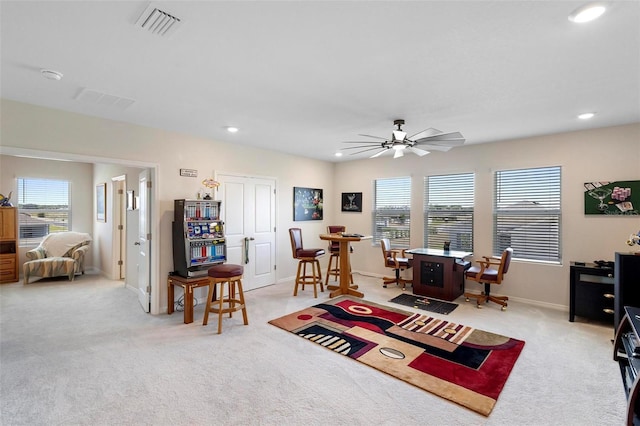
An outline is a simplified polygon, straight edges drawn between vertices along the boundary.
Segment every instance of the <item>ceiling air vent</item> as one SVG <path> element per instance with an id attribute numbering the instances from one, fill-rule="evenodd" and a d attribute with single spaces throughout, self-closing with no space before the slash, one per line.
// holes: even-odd
<path id="1" fill-rule="evenodd" d="M 181 23 L 181 19 L 176 17 L 169 13 L 160 9 L 152 4 L 150 4 L 141 15 L 136 22 L 136 26 L 137 26 L 153 34 L 156 34 L 162 36 L 167 36 L 173 33 L 178 28 Z"/>
<path id="2" fill-rule="evenodd" d="M 76 100 L 87 103 L 107 107 L 111 107 L 123 110 L 135 103 L 135 99 L 126 98 L 101 92 L 96 90 L 84 88 L 75 97 Z"/>

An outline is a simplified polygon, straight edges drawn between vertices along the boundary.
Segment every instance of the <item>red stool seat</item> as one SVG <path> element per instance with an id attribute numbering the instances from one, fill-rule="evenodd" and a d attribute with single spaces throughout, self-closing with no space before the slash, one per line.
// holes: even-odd
<path id="1" fill-rule="evenodd" d="M 243 265 L 227 264 L 221 264 L 219 265 L 214 265 L 208 269 L 208 276 L 216 278 L 228 278 L 243 275 Z"/>

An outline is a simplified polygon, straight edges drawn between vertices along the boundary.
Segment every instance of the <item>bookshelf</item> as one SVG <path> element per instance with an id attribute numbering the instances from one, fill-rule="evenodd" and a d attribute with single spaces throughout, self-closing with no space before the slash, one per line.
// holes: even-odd
<path id="1" fill-rule="evenodd" d="M 220 220 L 221 202 L 214 200 L 196 200 L 176 199 L 174 203 L 173 244 L 174 269 L 176 274 L 188 278 L 193 277 L 206 276 L 208 268 L 215 264 L 226 262 L 226 243 L 224 231 L 224 223 Z"/>
<path id="2" fill-rule="evenodd" d="M 625 314 L 615 333 L 613 359 L 618 362 L 625 392 L 627 397 L 627 426 L 640 425 L 640 419 L 638 415 L 640 412 L 640 400 L 638 400 L 638 393 L 640 390 L 639 378 L 640 366 L 640 341 L 638 332 L 640 329 L 640 308 L 625 306 L 624 309 Z"/>
<path id="3" fill-rule="evenodd" d="M 16 282 L 19 280 L 18 259 L 18 218 L 16 207 L 3 207 L 0 207 L 0 283 L 5 283 Z"/>

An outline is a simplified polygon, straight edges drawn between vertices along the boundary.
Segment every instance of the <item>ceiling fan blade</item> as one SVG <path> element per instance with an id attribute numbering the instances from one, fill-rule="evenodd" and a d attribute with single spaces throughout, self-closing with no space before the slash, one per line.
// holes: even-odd
<path id="1" fill-rule="evenodd" d="M 378 147 L 372 147 L 374 148 L 370 148 L 355 152 L 349 154 L 351 155 L 355 155 L 366 152 L 378 149 L 381 149 Z"/>
<path id="2" fill-rule="evenodd" d="M 375 158 L 379 156 L 388 151 L 388 148 L 385 148 L 383 149 L 377 153 L 371 156 L 370 158 Z"/>
<path id="3" fill-rule="evenodd" d="M 362 148 L 377 149 L 381 146 L 380 145 L 378 142 L 375 146 L 369 145 L 352 146 L 350 147 L 341 148 L 341 150 L 346 150 Z"/>
<path id="4" fill-rule="evenodd" d="M 440 130 L 432 128 L 427 128 L 429 129 L 424 130 L 413 135 L 409 137 L 408 138 L 408 139 L 413 140 L 421 139 L 427 137 L 428 137 L 443 133 Z"/>
<path id="5" fill-rule="evenodd" d="M 429 151 L 424 150 L 414 147 L 410 147 L 406 148 L 408 149 L 415 154 L 421 157 L 430 153 Z"/>
<path id="6" fill-rule="evenodd" d="M 375 136 L 363 134 L 359 134 L 359 136 L 361 136 L 373 138 L 383 140 L 385 141 L 389 138 Z"/>
<path id="7" fill-rule="evenodd" d="M 395 158 L 399 158 L 404 156 L 404 149 L 396 149 L 393 157 L 395 160 Z"/>
<path id="8" fill-rule="evenodd" d="M 455 140 L 449 140 L 445 141 L 433 140 L 427 140 L 420 143 L 415 143 L 421 146 L 429 145 L 432 146 L 447 146 L 451 148 L 455 146 L 459 146 L 464 145 L 464 139 L 461 140 L 459 139 Z"/>
<path id="9" fill-rule="evenodd" d="M 432 136 L 424 137 L 425 138 L 416 139 L 415 142 L 420 143 L 426 142 L 428 143 L 434 141 L 451 141 L 453 142 L 458 141 L 464 143 L 465 139 L 460 132 L 452 132 L 450 133 L 444 133 Z"/>
<path id="10" fill-rule="evenodd" d="M 344 141 L 341 143 L 353 143 L 370 144 L 380 144 L 380 142 L 374 141 Z"/>
<path id="11" fill-rule="evenodd" d="M 420 143 L 420 148 L 425 148 L 429 150 L 446 152 L 453 148 L 453 146 L 441 145 L 421 144 Z M 412 149 L 416 149 L 415 145 Z"/>

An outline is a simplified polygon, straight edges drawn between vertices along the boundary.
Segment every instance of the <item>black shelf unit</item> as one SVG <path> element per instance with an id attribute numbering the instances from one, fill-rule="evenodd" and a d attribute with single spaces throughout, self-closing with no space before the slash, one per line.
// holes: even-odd
<path id="1" fill-rule="evenodd" d="M 623 309 L 624 315 L 617 329 L 614 341 L 613 359 L 618 362 L 625 392 L 627 399 L 627 417 L 626 424 L 629 426 L 636 425 L 640 425 L 640 419 L 638 415 L 640 412 L 640 401 L 637 394 L 640 390 L 639 380 L 640 364 L 640 341 L 638 331 L 640 328 L 640 308 L 635 307 L 625 306 Z"/>
<path id="2" fill-rule="evenodd" d="M 615 294 L 614 287 L 614 267 L 600 266 L 594 263 L 584 262 L 570 262 L 570 294 L 569 321 L 574 322 L 576 316 L 578 316 L 602 322 L 613 323 L 615 310 L 614 301 Z"/>
<path id="3" fill-rule="evenodd" d="M 615 255 L 615 277 L 614 281 L 615 291 L 615 303 L 614 326 L 616 329 L 625 313 L 624 306 L 640 306 L 640 255 L 632 252 L 617 252 Z"/>
<path id="4" fill-rule="evenodd" d="M 178 199 L 174 201 L 173 243 L 174 272 L 183 277 L 193 277 L 206 276 L 208 268 L 216 264 L 224 263 L 226 259 L 226 241 L 224 231 L 224 223 L 220 220 L 221 202 L 216 200 L 196 200 Z"/>

